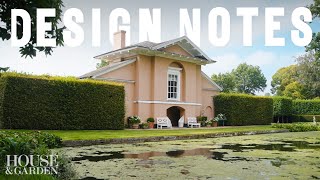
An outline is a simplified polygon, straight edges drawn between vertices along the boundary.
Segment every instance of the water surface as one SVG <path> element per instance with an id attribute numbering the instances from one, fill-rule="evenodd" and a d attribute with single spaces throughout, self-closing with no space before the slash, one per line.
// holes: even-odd
<path id="1" fill-rule="evenodd" d="M 62 148 L 61 150 L 71 158 L 74 166 L 80 179 L 289 179 L 320 179 L 320 132 L 305 132 L 301 133 L 286 133 L 231 137 L 213 138 L 194 140 L 187 140 L 156 142 L 133 144 L 101 145 L 71 148 Z"/>

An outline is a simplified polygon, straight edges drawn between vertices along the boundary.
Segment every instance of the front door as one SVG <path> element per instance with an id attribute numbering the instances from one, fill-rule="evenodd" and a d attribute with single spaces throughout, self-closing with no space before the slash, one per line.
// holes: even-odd
<path id="1" fill-rule="evenodd" d="M 172 126 L 176 126 L 176 127 L 178 126 L 178 122 L 181 116 L 180 110 L 179 107 L 174 106 L 167 109 L 167 117 L 171 120 Z"/>

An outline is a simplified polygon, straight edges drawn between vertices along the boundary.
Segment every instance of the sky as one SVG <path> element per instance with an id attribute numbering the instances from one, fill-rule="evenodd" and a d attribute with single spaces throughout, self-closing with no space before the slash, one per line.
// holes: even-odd
<path id="1" fill-rule="evenodd" d="M 291 15 L 293 10 L 298 7 L 303 7 L 314 2 L 311 0 L 254 0 L 230 0 L 226 1 L 222 0 L 178 0 L 174 1 L 170 0 L 153 1 L 147 0 L 136 0 L 138 1 L 124 0 L 111 1 L 107 0 L 63 0 L 65 6 L 64 11 L 69 8 L 79 8 L 84 13 L 84 23 L 81 25 L 85 33 L 85 39 L 83 44 L 78 47 L 59 47 L 55 48 L 52 56 L 46 56 L 41 53 L 34 58 L 22 58 L 19 52 L 19 48 L 11 47 L 11 41 L 0 41 L 0 67 L 10 67 L 11 71 L 26 72 L 36 74 L 43 74 L 67 76 L 79 76 L 95 69 L 96 65 L 99 61 L 92 57 L 106 52 L 112 50 L 112 46 L 109 40 L 109 16 L 111 11 L 116 8 L 124 8 L 129 11 L 131 20 L 130 24 L 131 30 L 131 44 L 138 43 L 139 39 L 139 8 L 161 8 L 161 42 L 179 37 L 179 8 L 187 8 L 190 15 L 193 8 L 200 8 L 201 12 L 201 41 L 200 48 L 211 58 L 218 62 L 201 68 L 209 76 L 215 74 L 229 72 L 241 63 L 245 63 L 259 66 L 266 77 L 268 81 L 268 85 L 264 92 L 260 92 L 259 94 L 270 92 L 272 76 L 278 69 L 295 63 L 294 57 L 301 55 L 305 52 L 305 48 L 296 46 L 291 42 L 291 30 L 295 30 L 291 22 Z M 224 7 L 229 11 L 231 18 L 231 33 L 230 42 L 224 47 L 216 47 L 211 44 L 208 39 L 208 15 L 211 9 L 216 7 Z M 281 22 L 281 29 L 275 33 L 275 37 L 283 37 L 287 40 L 285 47 L 265 47 L 265 20 L 264 11 L 266 7 L 283 7 L 285 10 L 285 16 L 274 19 Z M 236 17 L 236 7 L 259 7 L 259 16 L 253 18 L 253 46 L 249 47 L 242 46 L 242 17 Z M 92 39 L 91 12 L 92 8 L 101 8 L 101 47 L 92 47 L 91 43 Z M 319 21 L 315 21 L 311 25 L 313 32 L 320 32 L 320 25 Z"/>

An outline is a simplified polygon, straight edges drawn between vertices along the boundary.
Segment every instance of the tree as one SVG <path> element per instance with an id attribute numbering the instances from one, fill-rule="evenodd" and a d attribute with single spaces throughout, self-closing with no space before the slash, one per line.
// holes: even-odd
<path id="1" fill-rule="evenodd" d="M 211 78 L 218 84 L 223 88 L 223 92 L 236 92 L 250 94 L 254 94 L 259 91 L 263 91 L 267 85 L 266 84 L 267 81 L 263 74 L 258 66 L 246 65 L 248 64 L 244 63 L 239 65 L 236 69 L 233 69 L 231 73 L 220 74 L 216 75 L 214 74 Z"/>
<path id="2" fill-rule="evenodd" d="M 5 72 L 9 70 L 9 67 L 0 67 L 0 72 Z"/>
<path id="3" fill-rule="evenodd" d="M 101 60 L 101 62 L 96 64 L 96 68 L 98 69 L 105 66 L 109 65 L 109 62 L 104 60 Z"/>
<path id="4" fill-rule="evenodd" d="M 306 47 L 306 51 L 308 52 L 313 51 L 315 52 L 315 57 L 319 62 L 320 60 L 320 32 L 318 32 L 313 34 L 313 38 L 310 44 Z M 314 0 L 314 3 L 309 6 L 308 7 L 312 13 L 314 18 L 320 17 L 320 0 Z"/>
<path id="5" fill-rule="evenodd" d="M 294 98 L 307 99 L 311 99 L 315 98 L 320 97 L 320 36 L 320 32 L 318 32 L 313 34 L 313 38 L 310 44 L 306 48 L 307 53 L 296 58 L 297 65 L 290 66 L 279 70 L 273 75 L 272 86 L 272 90 L 271 90 L 273 94 L 282 95 Z M 314 18 L 320 17 L 320 0 L 314 0 L 314 3 L 309 6 L 308 7 L 312 13 Z"/>
<path id="6" fill-rule="evenodd" d="M 266 83 L 267 81 L 261 70 L 259 66 L 255 66 L 249 65 L 245 63 L 241 63 L 236 69 L 232 70 L 232 74 L 234 75 L 237 92 L 249 94 L 255 94 L 256 92 L 263 91 L 267 85 Z"/>
<path id="7" fill-rule="evenodd" d="M 211 79 L 221 86 L 223 88 L 223 92 L 234 92 L 235 90 L 235 82 L 233 74 L 229 73 L 224 73 L 226 74 L 219 73 L 218 75 L 214 74 L 212 75 Z"/>
<path id="8" fill-rule="evenodd" d="M 304 99 L 306 98 L 305 93 L 306 95 L 305 88 L 303 85 L 296 81 L 295 81 L 291 83 L 286 86 L 282 94 L 283 96 L 290 97 L 293 99 Z"/>
<path id="9" fill-rule="evenodd" d="M 271 92 L 276 95 L 279 96 L 283 96 L 283 91 L 285 90 L 286 86 L 290 84 L 291 83 L 296 82 L 298 78 L 297 65 L 291 65 L 291 66 L 280 68 L 272 77 L 271 85 L 272 87 Z"/>
<path id="10" fill-rule="evenodd" d="M 35 1 L 33 0 L 15 0 L 11 1 L 5 0 L 0 0 L 0 21 L 4 24 L 0 28 L 0 38 L 3 40 L 9 40 L 11 37 L 11 9 L 23 9 L 27 11 L 30 15 L 31 19 L 31 37 L 29 43 L 22 47 L 20 47 L 20 54 L 26 57 L 30 56 L 31 58 L 35 57 L 37 52 L 43 52 L 47 55 L 51 55 L 52 51 L 53 51 L 53 47 L 40 47 L 36 46 L 37 41 L 36 40 L 36 24 L 37 26 L 36 19 L 36 8 L 55 8 L 56 12 L 56 16 L 54 17 L 46 18 L 46 22 L 50 22 L 52 25 L 52 30 L 46 32 L 45 37 L 48 38 L 56 38 L 57 46 L 63 46 L 63 37 L 62 32 L 65 27 L 59 28 L 58 25 L 61 20 L 63 3 L 62 0 Z M 23 35 L 23 23 L 22 18 L 18 17 L 16 27 L 17 25 L 17 36 L 19 40 Z"/>
<path id="11" fill-rule="evenodd" d="M 315 54 L 315 52 L 311 51 L 307 53 L 296 58 L 296 62 L 298 63 L 298 69 L 299 77 L 298 81 L 307 89 L 307 93 L 306 98 L 307 98 L 311 99 L 316 97 L 320 97 L 320 59 L 316 59 Z"/>

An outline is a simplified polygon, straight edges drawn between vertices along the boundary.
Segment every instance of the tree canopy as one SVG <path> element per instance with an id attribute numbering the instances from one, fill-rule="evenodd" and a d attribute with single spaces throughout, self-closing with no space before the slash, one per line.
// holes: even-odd
<path id="1" fill-rule="evenodd" d="M 51 55 L 53 51 L 53 47 L 37 47 L 36 44 L 37 43 L 36 36 L 36 17 L 37 19 L 36 12 L 36 8 L 55 8 L 56 12 L 56 16 L 54 17 L 46 18 L 46 22 L 51 22 L 52 26 L 52 31 L 46 31 L 45 38 L 56 38 L 57 46 L 63 46 L 63 37 L 62 32 L 65 27 L 57 27 L 61 21 L 63 4 L 62 0 L 48 0 L 44 1 L 24 0 L 15 0 L 11 1 L 5 0 L 0 0 L 0 21 L 4 24 L 0 28 L 0 38 L 3 40 L 8 40 L 12 37 L 11 31 L 12 27 L 11 26 L 11 9 L 22 9 L 26 10 L 29 14 L 31 18 L 31 37 L 29 43 L 22 47 L 20 47 L 20 54 L 25 57 L 31 57 L 31 58 L 35 57 L 37 52 L 43 52 L 47 55 Z M 19 40 L 23 35 L 23 23 L 22 18 L 18 17 L 16 27 L 17 25 L 17 36 Z"/>
<path id="2" fill-rule="evenodd" d="M 299 82 L 303 85 L 304 85 L 307 90 L 307 94 L 306 97 L 311 99 L 316 97 L 320 97 L 320 59 L 317 59 L 314 51 L 311 51 L 307 53 L 296 58 L 296 62 L 298 63 Z"/>
<path id="3" fill-rule="evenodd" d="M 290 84 L 291 83 L 296 82 L 298 78 L 297 65 L 291 65 L 291 66 L 280 68 L 272 77 L 271 85 L 272 87 L 271 91 L 272 93 L 277 95 L 278 96 L 283 96 L 283 91 L 285 90 L 286 86 Z"/>
<path id="4" fill-rule="evenodd" d="M 306 51 L 314 51 L 315 55 L 315 57 L 319 62 L 320 60 L 320 32 L 318 32 L 313 34 L 313 38 L 310 44 L 306 47 Z M 314 3 L 309 6 L 308 7 L 312 13 L 314 19 L 316 18 L 320 18 L 320 0 L 314 0 Z"/>
<path id="5" fill-rule="evenodd" d="M 218 84 L 223 88 L 223 92 L 234 92 L 235 90 L 235 84 L 234 75 L 232 73 L 228 73 L 222 74 L 224 73 L 221 73 L 217 74 L 213 74 L 211 78 Z"/>
<path id="6" fill-rule="evenodd" d="M 99 64 L 98 62 L 96 65 L 96 69 L 98 69 L 105 66 L 109 65 L 109 62 L 104 60 L 101 60 Z"/>
<path id="7" fill-rule="evenodd" d="M 272 87 L 271 92 L 276 95 L 281 96 L 285 96 L 290 97 L 294 99 L 312 99 L 320 96 L 320 65 L 318 60 L 317 60 L 313 51 L 312 51 L 295 58 L 297 64 L 286 67 L 280 69 L 273 75 L 271 85 Z"/>
<path id="8" fill-rule="evenodd" d="M 236 88 L 238 92 L 242 93 L 251 94 L 255 94 L 256 92 L 263 91 L 267 85 L 266 84 L 267 81 L 261 70 L 259 66 L 254 66 L 243 63 L 244 64 L 240 64 L 237 68 L 232 71 L 235 77 Z"/>
<path id="9" fill-rule="evenodd" d="M 9 70 L 9 67 L 0 67 L 0 72 L 5 72 Z"/>
<path id="10" fill-rule="evenodd" d="M 313 38 L 310 44 L 306 48 L 306 53 L 296 58 L 297 65 L 294 65 L 279 69 L 273 76 L 272 84 L 271 82 L 272 87 L 271 91 L 273 94 L 287 96 L 296 99 L 311 99 L 320 97 L 320 32 L 313 33 Z M 314 19 L 320 17 L 320 0 L 314 0 L 314 3 L 309 6 L 308 7 L 312 13 Z"/>
<path id="11" fill-rule="evenodd" d="M 231 73 L 227 73 L 223 74 L 221 73 L 217 75 L 212 75 L 212 79 L 218 84 L 222 87 L 224 92 L 236 92 L 250 94 L 254 94 L 260 91 L 263 91 L 267 85 L 266 84 L 267 81 L 261 70 L 258 66 L 254 66 L 244 63 L 239 65 L 236 69 L 233 69 Z"/>

